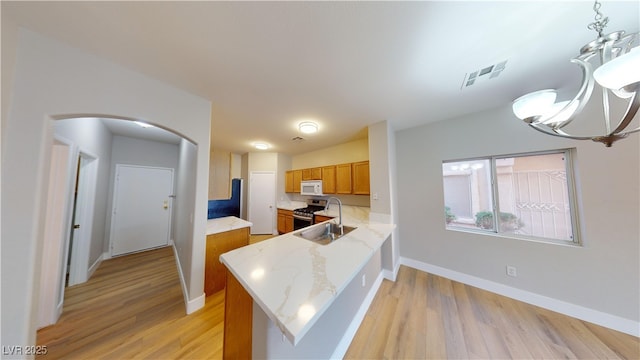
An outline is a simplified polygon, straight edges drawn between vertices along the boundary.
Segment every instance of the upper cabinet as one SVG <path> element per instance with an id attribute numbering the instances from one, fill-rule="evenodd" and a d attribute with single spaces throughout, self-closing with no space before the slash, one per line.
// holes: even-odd
<path id="1" fill-rule="evenodd" d="M 285 176 L 285 191 L 286 193 L 290 193 L 294 192 L 294 182 L 293 180 L 294 176 L 293 171 L 286 171 Z"/>
<path id="2" fill-rule="evenodd" d="M 290 193 L 300 193 L 301 190 L 300 187 L 302 179 L 302 170 L 291 170 L 285 172 L 285 192 Z"/>
<path id="3" fill-rule="evenodd" d="M 210 152 L 209 177 L 209 184 L 208 199 L 211 200 L 230 199 L 231 195 L 231 152 L 215 149 Z"/>
<path id="4" fill-rule="evenodd" d="M 370 185 L 369 164 L 368 160 L 363 162 L 353 163 L 352 166 L 352 172 L 353 180 L 352 193 L 358 195 L 370 195 Z"/>
<path id="5" fill-rule="evenodd" d="M 350 162 L 346 164 L 342 164 L 336 165 L 336 194 L 352 194 L 352 167 Z"/>
<path id="6" fill-rule="evenodd" d="M 307 169 L 302 169 L 302 179 L 303 181 L 308 180 L 321 180 L 322 178 L 322 169 L 320 168 L 309 168 Z"/>
<path id="7" fill-rule="evenodd" d="M 369 160 L 360 162 L 340 164 L 321 167 L 287 171 L 285 175 L 285 192 L 290 193 L 300 193 L 300 182 L 304 180 L 323 180 L 323 194 L 341 194 L 370 195 L 370 189 Z"/>
<path id="8" fill-rule="evenodd" d="M 293 192 L 296 193 L 300 193 L 301 189 L 302 174 L 302 170 L 293 170 Z"/>
<path id="9" fill-rule="evenodd" d="M 336 165 L 331 166 L 326 166 L 321 168 L 322 179 L 323 183 L 323 194 L 336 194 Z"/>

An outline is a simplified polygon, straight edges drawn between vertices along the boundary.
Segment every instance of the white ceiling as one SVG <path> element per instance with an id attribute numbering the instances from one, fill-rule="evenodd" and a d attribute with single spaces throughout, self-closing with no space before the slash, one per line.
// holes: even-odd
<path id="1" fill-rule="evenodd" d="M 591 1 L 559 2 L 555 1 L 329 2 L 14 2 L 2 1 L 2 17 L 8 16 L 20 25 L 111 60 L 209 100 L 213 103 L 212 146 L 240 153 L 252 151 L 251 142 L 261 141 L 272 144 L 272 151 L 294 154 L 306 152 L 365 136 L 368 125 L 387 119 L 396 130 L 505 105 L 524 93 L 544 88 L 577 89 L 580 72 L 577 66 L 569 63 L 583 45 L 595 39 L 596 33 L 585 28 L 594 18 Z M 621 30 L 637 33 L 640 22 L 640 1 L 605 1 L 600 9 L 610 20 L 606 32 Z M 499 77 L 461 89 L 466 74 L 505 60 L 506 67 Z M 315 119 L 320 125 L 320 132 L 301 142 L 290 141 L 298 134 L 296 124 L 304 119 Z"/>

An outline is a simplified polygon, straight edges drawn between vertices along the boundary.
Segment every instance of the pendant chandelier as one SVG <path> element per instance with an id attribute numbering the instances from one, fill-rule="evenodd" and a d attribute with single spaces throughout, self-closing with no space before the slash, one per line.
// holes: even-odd
<path id="1" fill-rule="evenodd" d="M 533 128 L 546 134 L 577 140 L 591 140 L 602 143 L 608 148 L 616 141 L 624 138 L 632 133 L 640 131 L 640 126 L 634 129 L 625 129 L 630 125 L 640 106 L 640 98 L 638 94 L 640 87 L 640 58 L 639 33 L 625 34 L 625 31 L 617 31 L 603 36 L 602 31 L 609 21 L 600 11 L 601 4 L 596 0 L 593 9 L 596 14 L 594 22 L 587 27 L 599 33 L 597 39 L 582 47 L 579 55 L 570 61 L 581 67 L 583 77 L 582 84 L 574 98 L 569 101 L 556 102 L 557 91 L 553 89 L 540 90 L 520 97 L 513 102 L 513 113 Z M 602 90 L 602 107 L 604 111 L 604 132 L 593 136 L 575 136 L 569 134 L 562 129 L 574 120 L 590 100 L 596 82 Z M 611 120 L 610 104 L 613 96 L 627 102 L 626 112 L 616 121 Z"/>

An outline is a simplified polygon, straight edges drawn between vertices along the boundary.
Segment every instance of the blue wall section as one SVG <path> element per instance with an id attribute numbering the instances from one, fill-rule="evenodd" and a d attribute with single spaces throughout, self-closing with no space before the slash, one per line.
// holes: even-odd
<path id="1" fill-rule="evenodd" d="M 230 199 L 226 200 L 208 200 L 208 219 L 219 218 L 229 216 L 233 216 L 240 217 L 241 186 L 242 180 L 240 179 L 232 179 L 232 195 Z"/>

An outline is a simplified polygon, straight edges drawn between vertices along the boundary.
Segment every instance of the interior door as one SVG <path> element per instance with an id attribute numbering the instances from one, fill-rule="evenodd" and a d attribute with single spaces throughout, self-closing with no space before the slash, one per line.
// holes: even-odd
<path id="1" fill-rule="evenodd" d="M 136 252 L 168 245 L 170 235 L 171 213 L 171 202 L 173 190 L 173 169 L 166 168 L 146 167 L 117 164 L 116 169 L 111 228 L 111 250 L 113 256 Z"/>
<path id="2" fill-rule="evenodd" d="M 275 199 L 276 195 L 275 172 L 251 172 L 250 177 L 250 184 L 249 197 L 250 201 L 249 208 L 249 220 L 252 224 L 251 229 L 251 234 L 274 234 L 275 212 Z"/>

